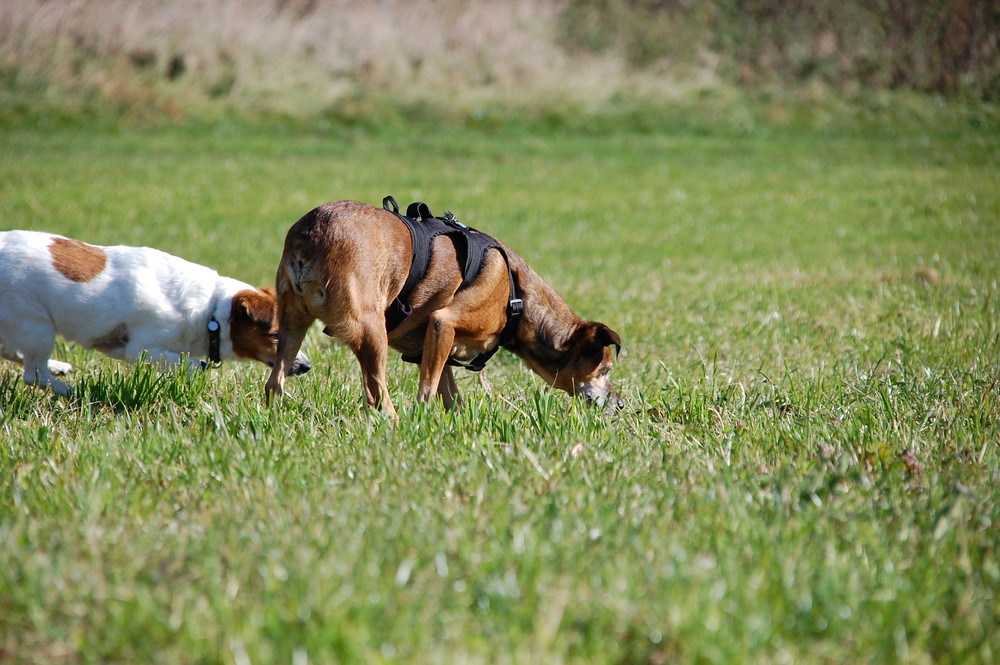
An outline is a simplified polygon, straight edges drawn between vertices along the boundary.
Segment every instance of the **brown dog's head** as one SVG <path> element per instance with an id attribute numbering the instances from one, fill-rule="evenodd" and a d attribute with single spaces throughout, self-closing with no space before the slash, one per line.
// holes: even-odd
<path id="1" fill-rule="evenodd" d="M 552 386 L 584 399 L 610 412 L 624 407 L 609 376 L 621 347 L 621 339 L 617 333 L 604 324 L 595 322 L 584 322 L 579 325 L 566 343 L 557 361 L 549 367 L 529 361 L 529 365 Z"/>
<path id="2" fill-rule="evenodd" d="M 278 337 L 276 293 L 272 287 L 260 287 L 259 290 L 241 290 L 233 298 L 229 321 L 231 342 L 235 356 L 245 359 L 253 359 L 273 367 L 276 358 Z M 301 375 L 311 370 L 311 363 L 304 353 L 299 352 L 288 371 L 288 375 Z"/>

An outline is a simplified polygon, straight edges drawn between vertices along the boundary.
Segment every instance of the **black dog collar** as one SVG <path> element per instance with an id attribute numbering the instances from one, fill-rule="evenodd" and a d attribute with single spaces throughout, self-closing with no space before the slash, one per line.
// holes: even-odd
<path id="1" fill-rule="evenodd" d="M 209 337 L 209 348 L 208 357 L 211 363 L 217 365 L 221 364 L 220 348 L 221 344 L 221 337 L 220 333 L 221 327 L 217 319 L 212 315 L 209 320 L 207 326 Z"/>

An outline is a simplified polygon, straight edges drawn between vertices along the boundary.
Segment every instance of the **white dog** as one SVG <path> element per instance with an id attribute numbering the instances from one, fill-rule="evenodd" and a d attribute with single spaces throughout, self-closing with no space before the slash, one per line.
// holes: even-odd
<path id="1" fill-rule="evenodd" d="M 175 365 L 187 354 L 190 368 L 205 367 L 197 358 L 206 358 L 215 363 L 230 359 L 254 359 L 273 366 L 278 335 L 274 289 L 254 287 L 156 249 L 122 246 L 102 247 L 47 233 L 26 231 L 0 232 L 0 356 L 24 364 L 24 380 L 28 385 L 49 386 L 63 396 L 70 391 L 66 384 L 52 377 L 71 371 L 71 365 L 50 359 L 56 334 L 117 359 L 134 362 L 144 356 L 151 363 Z M 306 356 L 300 352 L 288 373 L 296 376 L 312 368 Z"/>

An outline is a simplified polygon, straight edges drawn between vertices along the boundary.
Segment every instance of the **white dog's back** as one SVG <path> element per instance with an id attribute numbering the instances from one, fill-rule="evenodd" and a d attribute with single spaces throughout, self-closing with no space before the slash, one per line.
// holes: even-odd
<path id="1" fill-rule="evenodd" d="M 216 271 L 152 248 L 119 246 L 99 247 L 51 234 L 27 231 L 0 232 L 0 282 L 6 286 L 0 292 L 0 340 L 10 320 L 43 322 L 65 338 L 90 348 L 100 346 L 101 340 L 119 324 L 125 323 L 132 332 L 148 331 L 146 343 L 152 345 L 159 339 L 176 336 L 179 329 L 192 328 L 192 320 L 201 318 L 217 290 L 220 278 Z M 232 280 L 231 292 L 252 287 Z M 111 352 L 112 357 L 124 357 Z M 219 297 L 232 294 L 218 293 Z"/>
<path id="2" fill-rule="evenodd" d="M 135 361 L 144 355 L 152 362 L 178 363 L 187 354 L 193 367 L 199 365 L 195 359 L 219 354 L 215 360 L 240 358 L 272 363 L 276 349 L 274 289 L 256 289 L 245 283 L 219 275 L 216 271 L 155 249 L 124 246 L 99 247 L 53 234 L 28 231 L 0 231 L 0 356 L 23 363 L 25 383 L 51 386 L 58 392 L 67 393 L 67 386 L 51 377 L 70 366 L 49 360 L 56 334 L 117 359 Z M 294 373 L 309 371 L 309 360 L 303 354 Z"/>

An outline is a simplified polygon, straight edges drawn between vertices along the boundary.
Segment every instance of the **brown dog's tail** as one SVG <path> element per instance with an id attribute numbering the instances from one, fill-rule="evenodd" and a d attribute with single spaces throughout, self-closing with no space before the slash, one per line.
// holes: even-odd
<path id="1" fill-rule="evenodd" d="M 304 260 L 300 257 L 288 257 L 282 261 L 280 268 L 284 275 L 286 282 L 294 292 L 301 296 L 304 296 L 308 285 L 314 281 L 314 277 L 312 267 Z"/>

